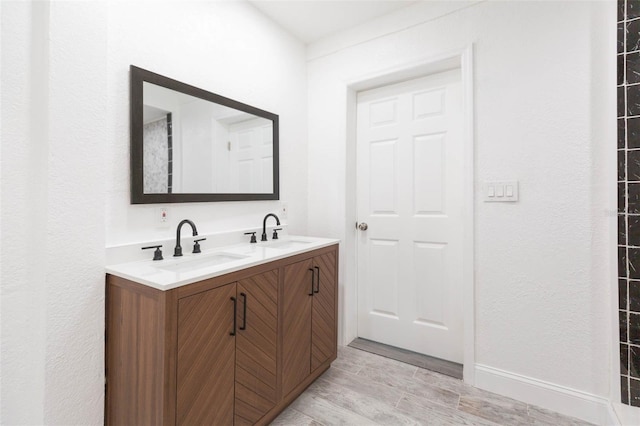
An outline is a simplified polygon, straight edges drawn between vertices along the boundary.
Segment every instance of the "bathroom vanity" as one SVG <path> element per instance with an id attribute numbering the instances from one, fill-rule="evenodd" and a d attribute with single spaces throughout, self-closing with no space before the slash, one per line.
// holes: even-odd
<path id="1" fill-rule="evenodd" d="M 338 242 L 334 240 L 299 237 L 262 244 L 242 244 L 175 259 L 137 261 L 108 267 L 106 281 L 106 389 L 105 412 L 106 425 L 212 425 L 267 424 L 328 368 L 337 355 L 337 280 Z"/>

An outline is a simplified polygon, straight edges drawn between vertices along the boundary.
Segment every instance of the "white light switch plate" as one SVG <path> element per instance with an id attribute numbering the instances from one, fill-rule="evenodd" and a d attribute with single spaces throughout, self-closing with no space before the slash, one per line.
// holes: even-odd
<path id="1" fill-rule="evenodd" d="M 483 200 L 486 202 L 516 202 L 519 198 L 519 188 L 518 181 L 488 181 L 483 183 Z"/>

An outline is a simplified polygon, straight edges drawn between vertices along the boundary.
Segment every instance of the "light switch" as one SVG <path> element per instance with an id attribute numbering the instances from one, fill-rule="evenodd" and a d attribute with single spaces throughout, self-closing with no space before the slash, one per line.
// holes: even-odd
<path id="1" fill-rule="evenodd" d="M 483 183 L 484 201 L 487 202 L 514 202 L 518 201 L 519 197 L 518 181 L 488 181 Z"/>

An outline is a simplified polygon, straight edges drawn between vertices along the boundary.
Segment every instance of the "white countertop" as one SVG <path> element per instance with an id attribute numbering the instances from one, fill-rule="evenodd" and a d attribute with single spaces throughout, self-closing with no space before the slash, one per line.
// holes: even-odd
<path id="1" fill-rule="evenodd" d="M 115 264 L 106 267 L 107 273 L 161 290 L 168 290 L 199 281 L 222 275 L 265 263 L 339 243 L 339 240 L 323 238 L 296 236 L 286 236 L 286 238 L 265 242 L 237 244 L 205 250 L 198 254 L 193 254 L 183 245 L 184 255 L 180 257 L 174 257 L 169 253 L 164 253 L 165 259 L 160 261 L 146 260 Z M 152 257 L 153 249 L 148 253 Z"/>

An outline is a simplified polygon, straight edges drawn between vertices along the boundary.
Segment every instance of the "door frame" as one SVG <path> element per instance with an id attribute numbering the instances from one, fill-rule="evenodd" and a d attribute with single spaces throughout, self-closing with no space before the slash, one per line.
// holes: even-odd
<path id="1" fill-rule="evenodd" d="M 357 337 L 357 233 L 355 226 L 357 219 L 356 163 L 357 159 L 356 145 L 357 131 L 356 124 L 357 92 L 392 84 L 456 68 L 461 69 L 461 78 L 463 102 L 462 110 L 464 163 L 463 264 L 463 376 L 466 383 L 473 385 L 475 381 L 475 291 L 474 258 L 475 253 L 474 228 L 475 194 L 474 129 L 473 43 L 463 48 L 424 58 L 390 68 L 383 68 L 367 74 L 358 76 L 346 82 L 347 115 L 346 120 L 346 168 L 345 172 L 346 188 L 345 210 L 344 273 L 345 282 L 354 284 L 345 287 L 342 311 L 342 344 L 346 345 Z"/>

